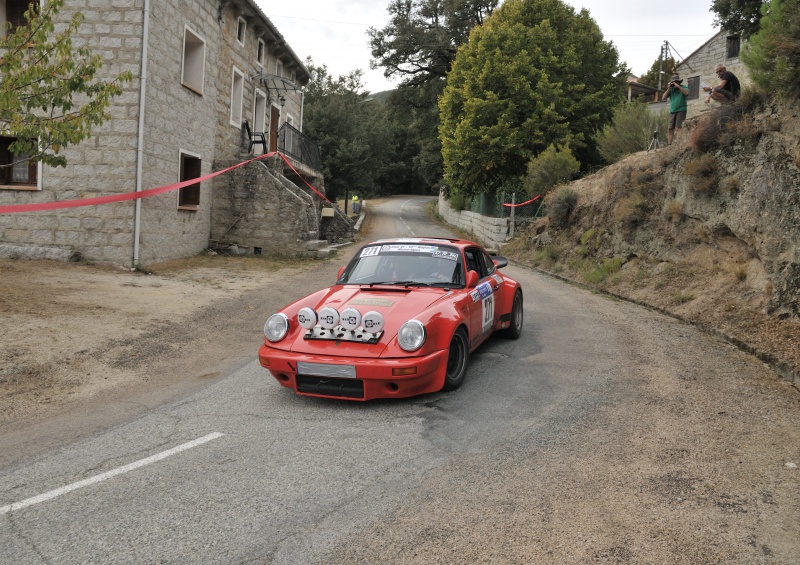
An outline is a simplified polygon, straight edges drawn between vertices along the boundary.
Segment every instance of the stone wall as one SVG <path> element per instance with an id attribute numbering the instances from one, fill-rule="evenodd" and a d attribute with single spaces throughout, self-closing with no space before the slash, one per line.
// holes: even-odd
<path id="1" fill-rule="evenodd" d="M 452 208 L 442 192 L 440 192 L 438 204 L 438 211 L 447 223 L 471 233 L 478 242 L 490 248 L 498 248 L 509 239 L 509 230 L 510 222 L 509 218 L 499 218 L 489 217 L 470 211 L 456 211 Z"/>
<path id="2" fill-rule="evenodd" d="M 81 11 L 85 18 L 73 43 L 75 47 L 87 45 L 94 53 L 102 57 L 103 66 L 98 74 L 99 78 L 108 79 L 124 71 L 132 71 L 135 79 L 123 86 L 123 95 L 114 100 L 109 112 L 111 119 L 100 127 L 95 127 L 91 138 L 64 151 L 69 164 L 64 168 L 40 167 L 39 180 L 40 190 L 20 190 L 10 187 L 0 187 L 0 204 L 25 204 L 96 197 L 133 191 L 135 187 L 139 80 L 142 27 L 143 0 L 117 0 L 113 3 L 97 0 L 67 0 L 60 17 L 65 21 L 76 11 Z M 32 257 L 54 254 L 70 256 L 75 252 L 98 261 L 115 264 L 130 264 L 133 237 L 134 207 L 131 202 L 38 212 L 0 215 L 0 245 L 23 251 L 28 248 Z"/>
<path id="3" fill-rule="evenodd" d="M 284 178 L 275 167 L 263 162 L 254 162 L 223 175 L 215 185 L 211 239 L 217 245 L 235 245 L 249 253 L 259 253 L 289 256 L 303 255 L 309 249 L 308 242 L 317 240 L 319 236 L 319 205 L 317 197 L 313 197 Z M 222 168 L 236 162 L 218 164 Z"/>
<path id="4" fill-rule="evenodd" d="M 689 78 L 698 77 L 701 84 L 704 82 L 711 86 L 715 86 L 720 82 L 714 70 L 717 64 L 723 64 L 726 68 L 737 76 L 743 87 L 750 81 L 746 69 L 738 56 L 732 57 L 727 57 L 727 33 L 721 31 L 700 48 L 689 56 L 677 66 L 676 70 L 683 80 L 683 84 L 688 84 Z M 687 116 L 694 116 L 708 109 L 709 105 L 704 104 L 707 97 L 701 88 L 699 98 L 688 100 L 688 107 Z M 712 107 L 717 106 L 718 102 L 711 102 Z"/>

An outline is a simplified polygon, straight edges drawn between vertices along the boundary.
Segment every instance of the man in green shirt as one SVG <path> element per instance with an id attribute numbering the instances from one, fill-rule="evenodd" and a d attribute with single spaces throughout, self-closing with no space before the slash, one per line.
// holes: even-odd
<path id="1" fill-rule="evenodd" d="M 662 95 L 662 100 L 666 100 L 669 96 L 670 106 L 670 114 L 668 130 L 668 144 L 672 144 L 674 135 L 679 135 L 682 124 L 686 117 L 687 111 L 687 97 L 689 93 L 688 89 L 681 84 L 683 80 L 676 74 L 671 77 L 667 90 Z"/>

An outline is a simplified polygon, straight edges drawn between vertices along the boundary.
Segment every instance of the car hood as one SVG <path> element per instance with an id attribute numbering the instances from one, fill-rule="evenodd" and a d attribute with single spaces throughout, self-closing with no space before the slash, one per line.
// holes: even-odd
<path id="1" fill-rule="evenodd" d="M 337 356 L 380 357 L 386 347 L 395 337 L 403 324 L 428 309 L 437 302 L 451 296 L 453 292 L 438 288 L 372 287 L 334 286 L 324 293 L 313 304 L 303 304 L 318 311 L 325 307 L 332 307 L 340 312 L 349 307 L 355 308 L 363 315 L 370 311 L 377 311 L 384 316 L 384 330 L 379 342 L 374 344 L 341 340 L 304 340 L 304 329 L 296 336 L 291 344 L 291 350 L 295 352 Z"/>

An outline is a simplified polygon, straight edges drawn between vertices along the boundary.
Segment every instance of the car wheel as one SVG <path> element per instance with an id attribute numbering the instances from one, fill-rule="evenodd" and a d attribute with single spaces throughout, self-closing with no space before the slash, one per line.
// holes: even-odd
<path id="1" fill-rule="evenodd" d="M 502 332 L 502 336 L 513 339 L 517 339 L 521 336 L 523 321 L 523 299 L 522 294 L 518 289 L 514 296 L 510 318 L 510 326 Z"/>
<path id="2" fill-rule="evenodd" d="M 450 345 L 447 363 L 445 380 L 442 390 L 447 391 L 451 391 L 460 387 L 465 379 L 467 371 L 469 358 L 469 347 L 466 331 L 462 328 L 458 328 L 452 338 Z"/>

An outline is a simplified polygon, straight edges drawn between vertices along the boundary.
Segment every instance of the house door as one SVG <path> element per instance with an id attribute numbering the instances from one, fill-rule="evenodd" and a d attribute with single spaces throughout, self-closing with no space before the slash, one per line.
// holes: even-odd
<path id="1" fill-rule="evenodd" d="M 280 109 L 273 106 L 271 109 L 270 121 L 269 142 L 269 151 L 273 152 L 277 151 L 278 133 L 279 122 L 280 116 Z"/>

